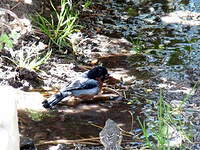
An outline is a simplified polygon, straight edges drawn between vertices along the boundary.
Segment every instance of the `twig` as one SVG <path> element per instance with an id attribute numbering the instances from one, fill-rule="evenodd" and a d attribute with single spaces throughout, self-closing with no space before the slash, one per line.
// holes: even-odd
<path id="1" fill-rule="evenodd" d="M 67 144 L 79 143 L 86 144 L 95 145 L 99 145 L 99 137 L 92 137 L 94 138 L 89 138 L 74 140 L 61 140 L 49 141 L 41 142 L 35 145 L 39 145 L 54 144 L 58 144 L 62 143 Z M 92 142 L 93 141 L 95 142 Z"/>
<path id="2" fill-rule="evenodd" d="M 119 127 L 122 132 L 123 132 L 122 134 L 123 136 L 132 137 L 130 136 L 135 135 L 130 132 L 126 131 Z M 89 124 L 98 128 L 102 129 L 104 128 L 100 126 L 92 123 Z"/>
<path id="3" fill-rule="evenodd" d="M 127 111 L 130 113 L 131 117 L 131 130 L 130 131 L 134 130 L 133 129 L 133 119 L 134 121 L 133 117 L 133 113 L 131 111 Z"/>
<path id="4" fill-rule="evenodd" d="M 114 93 L 122 97 L 121 94 L 114 89 L 108 87 L 104 87 L 103 90 L 113 93 Z"/>
<path id="5" fill-rule="evenodd" d="M 12 10 L 22 3 L 20 0 L 16 5 L 15 5 L 10 9 Z"/>

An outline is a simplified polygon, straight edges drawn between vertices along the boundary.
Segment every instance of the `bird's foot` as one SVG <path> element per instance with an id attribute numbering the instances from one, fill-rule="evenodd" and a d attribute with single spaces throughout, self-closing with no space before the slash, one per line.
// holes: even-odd
<path id="1" fill-rule="evenodd" d="M 46 100 L 42 102 L 43 107 L 47 109 L 51 109 L 52 111 L 53 107 L 49 104 L 50 103 Z"/>

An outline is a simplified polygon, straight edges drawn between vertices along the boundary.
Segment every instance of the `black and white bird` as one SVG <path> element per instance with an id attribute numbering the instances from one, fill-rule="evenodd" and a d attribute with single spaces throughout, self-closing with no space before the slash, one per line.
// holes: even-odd
<path id="1" fill-rule="evenodd" d="M 83 73 L 78 77 L 69 85 L 63 88 L 56 94 L 52 96 L 46 100 L 42 102 L 44 108 L 48 108 L 51 109 L 63 99 L 66 97 L 71 96 L 78 97 L 84 99 L 89 99 L 96 95 L 98 95 L 100 92 L 102 87 L 103 81 L 109 77 L 109 76 L 108 72 L 106 68 L 102 66 L 97 66 L 90 70 Z"/>

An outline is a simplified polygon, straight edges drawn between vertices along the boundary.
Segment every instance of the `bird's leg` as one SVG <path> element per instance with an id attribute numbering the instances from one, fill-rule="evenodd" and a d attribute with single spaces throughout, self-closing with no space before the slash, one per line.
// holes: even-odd
<path id="1" fill-rule="evenodd" d="M 52 109 L 53 107 L 54 106 L 60 102 L 64 97 L 61 92 L 58 93 L 52 96 L 43 102 L 43 107 Z"/>
<path id="2" fill-rule="evenodd" d="M 55 97 L 50 103 L 49 102 L 50 106 L 54 106 L 60 102 L 64 97 L 63 97 L 62 93 L 57 93 L 57 94 L 53 96 Z"/>

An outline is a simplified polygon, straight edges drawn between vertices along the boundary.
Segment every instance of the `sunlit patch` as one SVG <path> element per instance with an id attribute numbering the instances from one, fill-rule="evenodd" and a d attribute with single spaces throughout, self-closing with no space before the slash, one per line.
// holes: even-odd
<path id="1" fill-rule="evenodd" d="M 173 86 L 168 84 L 162 83 L 157 85 L 159 86 L 157 87 L 161 88 L 165 88 L 168 89 L 173 87 Z"/>
<path id="2" fill-rule="evenodd" d="M 62 110 L 62 112 L 69 113 L 75 113 L 73 109 L 64 109 L 66 110 Z M 77 113 L 77 112 L 76 111 L 76 113 Z"/>
<path id="3" fill-rule="evenodd" d="M 108 110 L 109 109 L 102 108 L 101 109 L 96 111 L 97 112 L 107 112 Z"/>
<path id="4" fill-rule="evenodd" d="M 97 109 L 99 107 L 95 105 L 83 105 L 81 108 L 81 109 L 86 110 Z"/>
<path id="5" fill-rule="evenodd" d="M 32 0 L 24 0 L 24 3 L 32 5 Z"/>
<path id="6" fill-rule="evenodd" d="M 123 123 L 119 123 L 118 126 L 120 127 L 124 127 L 126 125 Z"/>
<path id="7" fill-rule="evenodd" d="M 82 105 L 80 106 L 79 106 L 75 108 L 71 108 L 63 109 L 62 112 L 70 114 L 81 113 L 89 111 L 94 111 L 99 113 L 103 112 L 107 112 L 108 110 L 108 109 L 101 107 L 97 105 Z"/>
<path id="8" fill-rule="evenodd" d="M 114 72 L 109 75 L 116 79 L 120 81 L 122 80 L 124 82 L 130 82 L 136 79 L 135 78 L 134 76 L 130 76 L 129 74 L 129 70 L 119 67 L 112 70 L 112 72 Z"/>
<path id="9" fill-rule="evenodd" d="M 153 92 L 153 90 L 151 89 L 146 89 L 147 94 L 148 93 Z"/>
<path id="10" fill-rule="evenodd" d="M 168 125 L 167 127 L 169 140 L 167 144 L 166 145 L 166 146 L 173 147 L 179 147 L 182 143 L 184 139 L 184 137 L 181 133 L 181 132 L 177 130 L 175 126 L 172 126 Z"/>
<path id="11" fill-rule="evenodd" d="M 184 89 L 180 90 L 171 90 L 168 92 L 177 93 L 182 93 L 180 92 L 187 94 L 194 94 L 194 92 L 192 92 L 192 88 L 188 88 L 184 87 Z"/>
<path id="12" fill-rule="evenodd" d="M 183 104 L 183 102 L 179 100 L 172 100 L 171 102 L 170 100 L 170 105 L 174 108 L 180 108 L 181 106 L 185 106 L 185 104 Z M 175 113 L 174 109 L 173 112 L 174 113 Z M 176 111 L 176 113 L 177 113 L 177 112 Z"/>
<path id="13" fill-rule="evenodd" d="M 199 19 L 200 13 L 188 11 L 177 11 L 173 12 L 168 14 L 170 15 L 162 17 L 161 16 L 161 20 L 166 23 L 177 23 L 185 25 L 189 25 L 194 26 L 200 25 L 200 21 Z"/>
<path id="14" fill-rule="evenodd" d="M 182 87 L 182 89 L 176 90 L 172 89 L 174 90 L 170 90 L 171 88 L 175 87 L 175 86 L 171 84 L 167 84 L 163 83 L 162 84 L 158 84 L 158 87 L 161 88 L 169 89 L 169 91 L 169 92 L 174 93 L 183 93 L 188 94 L 192 94 L 195 92 L 192 92 L 192 88 Z"/>

